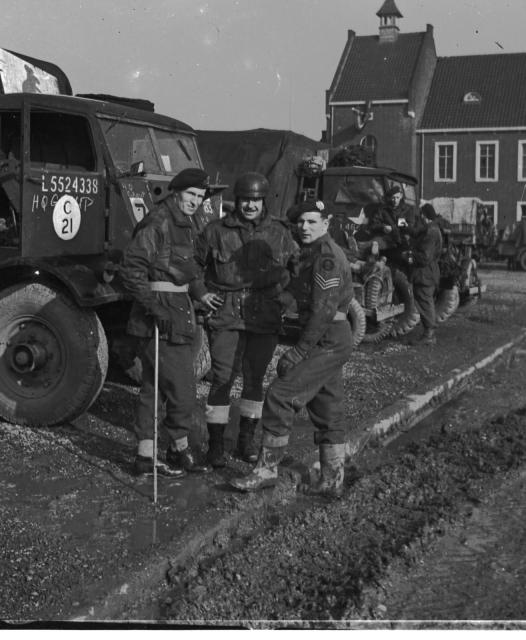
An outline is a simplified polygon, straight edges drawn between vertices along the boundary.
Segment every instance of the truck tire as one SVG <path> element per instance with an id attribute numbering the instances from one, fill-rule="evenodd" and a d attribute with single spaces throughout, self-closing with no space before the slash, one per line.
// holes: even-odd
<path id="1" fill-rule="evenodd" d="M 394 321 L 393 318 L 385 321 L 373 322 L 372 320 L 366 321 L 366 331 L 362 341 L 365 343 L 371 343 L 375 344 L 379 342 L 389 335 Z M 379 306 L 379 302 L 383 287 L 383 283 L 380 279 L 372 278 L 367 282 L 365 294 L 365 305 L 366 309 L 374 309 Z"/>
<path id="2" fill-rule="evenodd" d="M 72 420 L 88 409 L 102 388 L 108 370 L 108 347 L 105 332 L 97 315 L 92 309 L 81 309 L 68 297 L 50 287 L 37 283 L 14 285 L 0 293 L 0 416 L 6 420 L 20 425 L 35 426 L 50 426 Z"/>
<path id="3" fill-rule="evenodd" d="M 460 300 L 459 291 L 457 286 L 453 286 L 452 288 L 444 289 L 440 290 L 435 301 L 435 311 L 437 323 L 443 323 L 458 309 Z"/>
<path id="4" fill-rule="evenodd" d="M 520 266 L 521 270 L 526 271 L 526 249 L 522 249 L 518 255 L 517 258 L 517 262 Z"/>
<path id="5" fill-rule="evenodd" d="M 397 303 L 404 303 L 404 312 L 396 317 L 393 325 L 391 329 L 391 336 L 396 337 L 403 336 L 410 332 L 413 328 L 417 326 L 420 320 L 420 315 L 416 307 L 411 286 L 405 274 L 398 269 L 394 269 L 393 274 L 394 298 Z"/>
<path id="6" fill-rule="evenodd" d="M 352 336 L 352 346 L 355 347 L 359 345 L 362 341 L 366 332 L 366 318 L 364 310 L 356 298 L 353 298 L 348 308 L 347 315 L 348 320 L 351 326 Z"/>

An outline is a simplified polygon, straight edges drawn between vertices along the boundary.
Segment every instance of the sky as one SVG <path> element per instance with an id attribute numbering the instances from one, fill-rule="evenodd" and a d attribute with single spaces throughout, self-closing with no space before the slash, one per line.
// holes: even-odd
<path id="1" fill-rule="evenodd" d="M 0 27 L 0 47 L 55 63 L 66 73 L 75 93 L 103 93 L 152 100 L 158 112 L 182 120 L 196 129 L 238 130 L 260 128 L 293 130 L 318 141 L 325 126 L 325 92 L 329 88 L 351 29 L 358 35 L 378 34 L 379 19 L 376 15 L 384 0 L 145 0 L 0 0 L 2 8 Z M 394 0 L 404 17 L 397 22 L 402 33 L 425 31 L 427 23 L 433 26 L 437 55 L 445 56 L 526 51 L 526 0 Z"/>

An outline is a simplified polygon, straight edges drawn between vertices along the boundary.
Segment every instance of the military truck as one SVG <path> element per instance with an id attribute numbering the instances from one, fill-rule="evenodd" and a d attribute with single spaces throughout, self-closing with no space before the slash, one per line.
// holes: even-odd
<path id="1" fill-rule="evenodd" d="M 0 418 L 24 425 L 51 425 L 74 419 L 91 405 L 102 387 L 108 370 L 109 353 L 127 354 L 125 328 L 130 302 L 119 281 L 118 264 L 135 226 L 164 194 L 172 177 L 185 167 L 202 167 L 194 130 L 183 122 L 154 112 L 151 103 L 107 96 L 83 97 L 61 94 L 69 86 L 58 68 L 10 51 L 0 50 L 13 68 L 40 79 L 37 89 L 54 73 L 59 81 L 55 93 L 28 92 L 23 83 L 18 86 L 12 76 L 3 75 L 0 103 Z M 202 362 L 202 331 L 196 346 L 196 361 Z M 22 67 L 14 67 L 13 56 L 22 61 Z M 10 82 L 13 93 L 4 93 Z"/>

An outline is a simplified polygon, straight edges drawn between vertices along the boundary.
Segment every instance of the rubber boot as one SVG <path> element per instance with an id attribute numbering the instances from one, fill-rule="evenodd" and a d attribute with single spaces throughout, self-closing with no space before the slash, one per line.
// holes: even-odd
<path id="1" fill-rule="evenodd" d="M 207 455 L 207 460 L 210 465 L 215 468 L 221 468 L 226 466 L 227 462 L 224 452 L 224 433 L 226 425 L 217 423 L 207 423 L 207 427 L 209 436 L 208 450 Z"/>
<path id="2" fill-rule="evenodd" d="M 323 444 L 319 446 L 320 468 L 320 478 L 316 483 L 305 488 L 304 492 L 310 495 L 319 495 L 330 498 L 341 498 L 343 494 L 344 466 L 345 458 L 345 444 Z"/>
<path id="3" fill-rule="evenodd" d="M 241 415 L 239 425 L 239 431 L 236 450 L 234 451 L 234 456 L 243 460 L 246 462 L 253 463 L 257 462 L 258 456 L 258 451 L 254 443 L 254 435 L 259 419 L 242 416 Z"/>
<path id="4" fill-rule="evenodd" d="M 285 451 L 285 447 L 271 448 L 263 445 L 260 450 L 257 463 L 251 472 L 247 475 L 240 478 L 234 478 L 230 480 L 231 486 L 240 491 L 247 492 L 257 491 L 266 487 L 275 485 L 278 478 L 278 464 L 283 458 Z"/>

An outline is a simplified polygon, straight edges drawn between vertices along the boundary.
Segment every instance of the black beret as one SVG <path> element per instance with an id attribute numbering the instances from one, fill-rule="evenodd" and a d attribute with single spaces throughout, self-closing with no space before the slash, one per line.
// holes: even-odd
<path id="1" fill-rule="evenodd" d="M 290 222 L 296 223 L 301 214 L 311 212 L 320 213 L 324 217 L 328 217 L 329 213 L 327 208 L 324 202 L 320 200 L 315 201 L 311 200 L 312 201 L 304 201 L 290 207 L 286 214 Z"/>
<path id="2" fill-rule="evenodd" d="M 386 194 L 387 197 L 391 197 L 395 194 L 399 192 L 402 196 L 403 194 L 401 187 L 395 185 L 388 190 Z"/>
<path id="3" fill-rule="evenodd" d="M 208 189 L 210 186 L 210 179 L 207 173 L 201 169 L 197 168 L 187 168 L 178 173 L 169 183 L 168 188 L 171 191 L 183 191 L 190 188 Z"/>
<path id="4" fill-rule="evenodd" d="M 420 211 L 427 219 L 431 220 L 435 220 L 437 216 L 437 215 L 432 205 L 428 203 L 426 203 L 421 207 Z"/>

